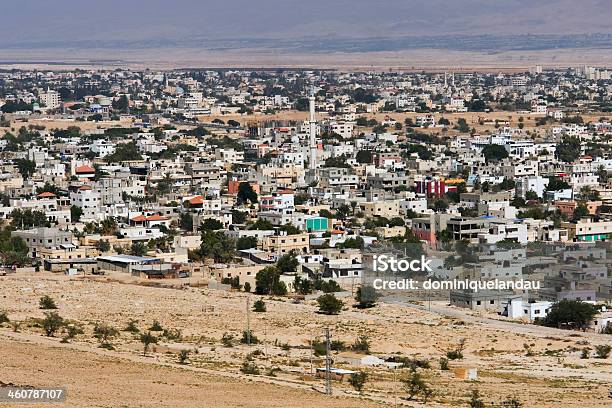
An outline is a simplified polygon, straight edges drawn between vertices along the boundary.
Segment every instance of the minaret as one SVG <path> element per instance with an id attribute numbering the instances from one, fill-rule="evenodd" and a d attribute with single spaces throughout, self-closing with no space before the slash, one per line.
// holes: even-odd
<path id="1" fill-rule="evenodd" d="M 310 116 L 309 120 L 310 130 L 310 168 L 316 170 L 317 166 L 317 153 L 316 132 L 316 128 L 315 105 L 315 101 L 314 88 L 312 88 L 310 94 L 309 100 L 310 106 Z"/>

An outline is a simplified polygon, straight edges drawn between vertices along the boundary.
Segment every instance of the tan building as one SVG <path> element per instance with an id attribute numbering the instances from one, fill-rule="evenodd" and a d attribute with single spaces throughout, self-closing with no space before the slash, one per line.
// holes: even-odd
<path id="1" fill-rule="evenodd" d="M 278 235 L 263 237 L 259 243 L 259 249 L 281 255 L 289 253 L 294 250 L 297 253 L 305 253 L 309 252 L 309 234 L 305 233 L 300 234 L 290 235 Z"/>
<path id="2" fill-rule="evenodd" d="M 388 218 L 391 218 L 399 216 L 399 200 L 386 200 L 380 201 L 367 202 L 359 204 L 361 210 L 366 217 L 372 217 L 376 216 Z"/>
<path id="3" fill-rule="evenodd" d="M 101 255 L 97 249 L 90 247 L 77 247 L 72 244 L 62 244 L 57 247 L 51 248 L 40 248 L 37 255 L 43 260 L 70 260 L 83 259 L 95 257 Z"/>

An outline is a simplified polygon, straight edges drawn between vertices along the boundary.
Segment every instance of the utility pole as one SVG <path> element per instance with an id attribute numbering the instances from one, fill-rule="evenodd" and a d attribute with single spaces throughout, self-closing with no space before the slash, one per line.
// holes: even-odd
<path id="1" fill-rule="evenodd" d="M 250 346 L 251 344 L 251 340 L 250 321 L 250 296 L 247 296 L 246 303 L 247 323 L 247 345 Z"/>
<path id="2" fill-rule="evenodd" d="M 332 394 L 331 371 L 330 347 L 330 341 L 331 337 L 329 328 L 326 328 L 326 363 L 325 382 L 326 380 L 325 393 L 331 396 Z"/>

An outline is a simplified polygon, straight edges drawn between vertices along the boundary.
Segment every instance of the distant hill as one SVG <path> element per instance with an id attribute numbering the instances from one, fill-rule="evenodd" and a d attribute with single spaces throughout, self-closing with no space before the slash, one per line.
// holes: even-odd
<path id="1" fill-rule="evenodd" d="M 108 0 L 101 2 L 91 2 L 72 0 L 51 1 L 41 0 L 23 0 L 2 5 L 0 13 L 0 48 L 45 48 L 56 47 L 95 48 L 124 48 L 163 45 L 178 46 L 200 44 L 204 47 L 225 46 L 228 40 L 254 40 L 268 47 L 274 47 L 279 41 L 306 40 L 312 45 L 319 41 L 323 50 L 331 39 L 338 44 L 348 40 L 384 40 L 418 36 L 500 36 L 530 34 L 573 34 L 612 33 L 612 6 L 609 0 L 342 0 L 235 0 L 213 1 L 191 0 Z"/>

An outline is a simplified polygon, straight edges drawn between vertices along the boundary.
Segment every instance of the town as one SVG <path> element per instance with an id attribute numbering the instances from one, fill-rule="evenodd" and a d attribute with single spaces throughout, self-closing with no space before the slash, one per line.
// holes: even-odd
<path id="1" fill-rule="evenodd" d="M 210 388 L 216 399 L 210 406 L 232 406 L 253 396 L 246 387 L 254 387 L 269 406 L 492 406 L 515 407 L 608 406 L 612 374 L 612 116 L 612 68 L 584 66 L 494 72 L 346 71 L 331 69 L 190 69 L 160 70 L 127 68 L 33 69 L 0 69 L 0 338 L 9 346 L 0 356 L 15 372 L 0 374 L 0 382 L 31 386 L 64 385 L 75 406 L 87 406 L 102 396 L 113 406 L 138 406 L 139 399 L 181 393 L 185 399 L 172 406 L 188 406 Z M 397 284 L 409 278 L 416 281 L 537 282 L 531 289 L 477 290 L 402 290 Z M 37 352 L 44 372 L 55 372 L 54 361 L 62 361 L 63 372 L 40 380 L 27 376 L 24 359 Z M 101 395 L 88 395 L 85 371 L 98 364 Z M 83 359 L 77 369 L 65 363 Z M 149 383 L 134 391 L 136 381 Z M 280 393 L 285 404 L 274 405 Z"/>

